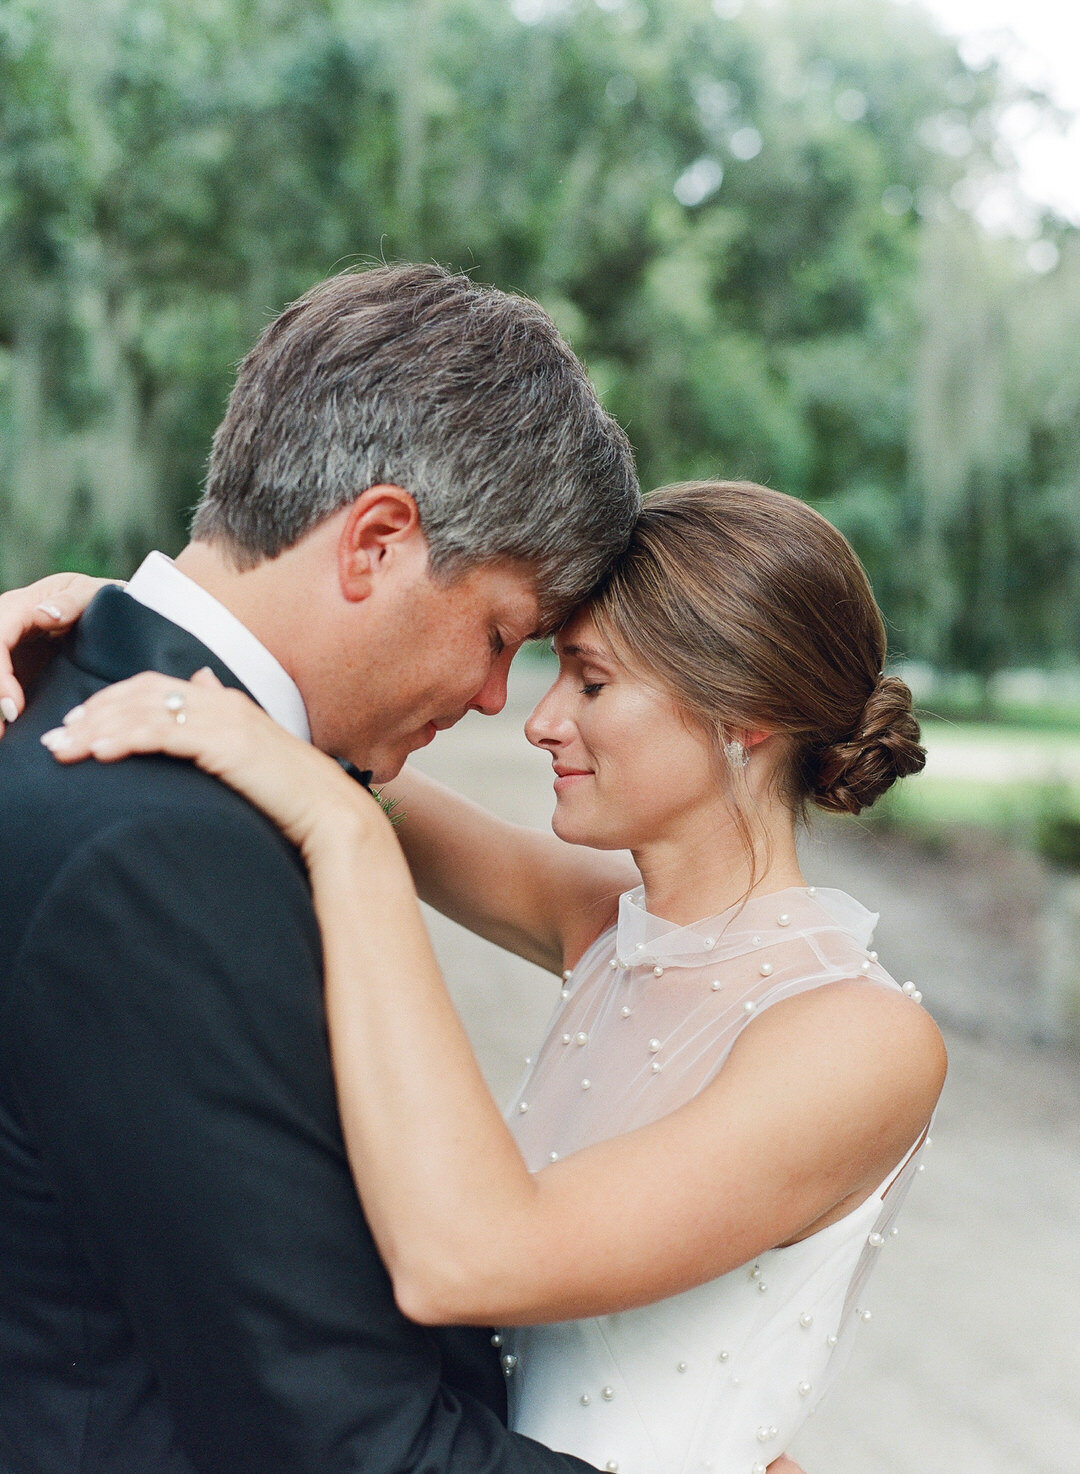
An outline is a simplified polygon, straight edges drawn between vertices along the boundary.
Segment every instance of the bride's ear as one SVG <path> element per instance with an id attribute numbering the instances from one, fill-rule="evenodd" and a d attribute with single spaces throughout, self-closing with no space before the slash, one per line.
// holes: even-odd
<path id="1" fill-rule="evenodd" d="M 224 689 L 223 684 L 209 667 L 203 667 L 194 674 L 191 679 L 192 684 L 209 688 Z"/>
<path id="2" fill-rule="evenodd" d="M 338 544 L 338 571 L 342 593 L 351 603 L 369 597 L 379 576 L 414 538 L 422 536 L 418 509 L 412 496 L 402 488 L 391 484 L 381 484 L 369 488 L 353 503 L 341 531 Z"/>

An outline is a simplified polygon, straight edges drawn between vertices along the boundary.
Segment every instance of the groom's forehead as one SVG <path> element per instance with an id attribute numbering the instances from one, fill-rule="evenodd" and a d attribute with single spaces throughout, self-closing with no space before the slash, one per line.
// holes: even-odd
<path id="1" fill-rule="evenodd" d="M 478 614 L 502 625 L 503 633 L 513 635 L 516 640 L 532 638 L 544 633 L 549 620 L 554 617 L 543 606 L 544 602 L 537 575 L 530 565 L 506 560 L 499 560 L 475 565 L 457 579 L 452 579 L 448 587 L 453 598 L 459 599 Z"/>

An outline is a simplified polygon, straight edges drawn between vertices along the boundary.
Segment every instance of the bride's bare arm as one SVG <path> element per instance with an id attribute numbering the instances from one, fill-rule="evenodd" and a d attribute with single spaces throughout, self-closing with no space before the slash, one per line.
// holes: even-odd
<path id="1" fill-rule="evenodd" d="M 404 855 L 387 818 L 333 762 L 287 735 L 238 692 L 213 691 L 209 675 L 184 687 L 187 722 L 176 725 L 164 697 L 184 684 L 148 673 L 90 698 L 82 717 L 47 741 L 59 757 L 111 760 L 133 751 L 161 751 L 192 758 L 262 807 L 301 850 L 309 868 L 323 938 L 327 1013 L 348 1157 L 372 1228 L 404 1313 L 423 1323 L 529 1324 L 604 1314 L 660 1300 L 718 1276 L 843 1214 L 873 1190 L 924 1129 L 944 1078 L 944 1053 L 936 1027 L 919 1006 L 901 995 L 840 981 L 770 1006 L 741 1033 L 722 1072 L 698 1096 L 660 1121 L 587 1148 L 531 1174 L 489 1093 L 437 966 Z"/>
<path id="2" fill-rule="evenodd" d="M 406 869 L 380 834 L 337 827 L 308 851 L 324 944 L 328 1013 L 346 1144 L 371 1224 L 404 1312 L 422 1323 L 529 1324 L 610 1313 L 666 1298 L 724 1273 L 856 1206 L 885 1176 L 923 1129 L 941 1085 L 943 1058 L 933 1024 L 910 999 L 851 984 L 832 984 L 773 1006 L 743 1032 L 720 1076 L 692 1101 L 653 1124 L 577 1152 L 531 1174 L 486 1087 L 444 986 L 414 899 L 405 885 Z"/>
<path id="3" fill-rule="evenodd" d="M 629 856 L 569 845 L 553 834 L 509 823 L 426 776 L 407 769 L 382 791 L 398 801 L 403 816 L 397 831 L 420 898 L 475 933 L 556 973 L 575 962 L 588 944 L 616 919 L 618 895 L 637 884 L 640 878 Z"/>

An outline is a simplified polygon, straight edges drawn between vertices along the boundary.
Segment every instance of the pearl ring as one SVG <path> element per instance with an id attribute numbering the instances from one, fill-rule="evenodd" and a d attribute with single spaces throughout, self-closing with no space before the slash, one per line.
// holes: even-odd
<path id="1" fill-rule="evenodd" d="M 165 707 L 173 717 L 177 725 L 183 725 L 187 719 L 185 709 L 185 696 L 179 692 L 173 692 L 165 697 L 164 703 Z"/>

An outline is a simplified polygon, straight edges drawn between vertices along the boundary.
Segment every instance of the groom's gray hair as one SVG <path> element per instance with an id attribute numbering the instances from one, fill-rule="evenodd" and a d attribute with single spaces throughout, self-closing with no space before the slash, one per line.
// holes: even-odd
<path id="1" fill-rule="evenodd" d="M 241 365 L 224 419 L 214 438 L 205 490 L 192 525 L 193 538 L 224 542 L 239 567 L 275 557 L 373 484 L 397 484 L 414 496 L 429 547 L 432 573 L 448 579 L 482 562 L 513 558 L 533 565 L 547 618 L 558 618 L 594 588 L 626 545 L 641 502 L 631 449 L 625 434 L 600 404 L 581 365 L 540 306 L 432 265 L 396 265 L 345 273 L 315 286 L 268 326 Z"/>

